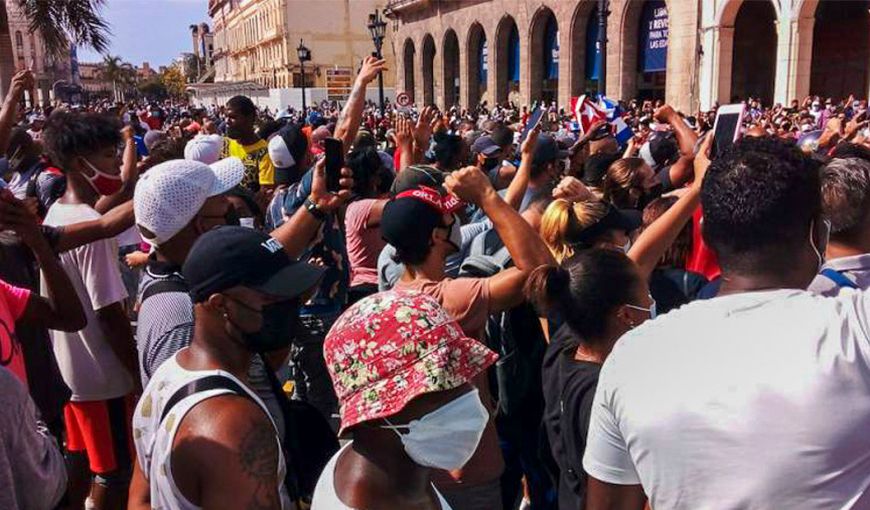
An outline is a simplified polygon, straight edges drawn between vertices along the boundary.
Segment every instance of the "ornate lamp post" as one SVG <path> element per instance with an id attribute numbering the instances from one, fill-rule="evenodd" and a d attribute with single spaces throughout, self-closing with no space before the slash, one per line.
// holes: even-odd
<path id="1" fill-rule="evenodd" d="M 311 60 L 311 50 L 304 45 L 302 39 L 300 39 L 300 43 L 297 49 L 297 53 L 301 68 L 302 88 L 302 100 L 303 122 L 305 117 L 305 113 L 307 109 L 306 102 L 306 80 L 304 63 Z"/>
<path id="2" fill-rule="evenodd" d="M 369 29 L 376 50 L 375 55 L 378 59 L 382 59 L 382 47 L 387 24 L 381 17 L 380 12 L 376 9 L 375 13 L 369 15 L 367 28 Z M 379 73 L 378 79 L 379 101 L 381 115 L 384 116 L 385 110 L 383 79 L 382 73 Z"/>

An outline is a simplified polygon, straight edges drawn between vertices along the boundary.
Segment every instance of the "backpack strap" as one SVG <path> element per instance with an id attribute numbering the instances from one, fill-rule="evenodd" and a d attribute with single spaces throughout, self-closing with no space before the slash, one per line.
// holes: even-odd
<path id="1" fill-rule="evenodd" d="M 167 401 L 162 411 L 160 419 L 160 424 L 164 421 L 170 410 L 182 400 L 197 393 L 218 389 L 224 389 L 235 395 L 247 398 L 262 408 L 238 383 L 227 377 L 220 375 L 211 375 L 190 382 L 177 390 Z"/>
<path id="2" fill-rule="evenodd" d="M 831 268 L 825 268 L 820 271 L 820 275 L 824 276 L 835 283 L 838 287 L 843 288 L 859 289 L 858 285 L 842 273 Z"/>
<path id="3" fill-rule="evenodd" d="M 189 289 L 186 283 L 179 277 L 174 274 L 168 277 L 159 279 L 150 284 L 147 288 L 144 289 L 140 302 L 142 302 L 155 295 L 164 293 L 175 292 L 188 293 Z"/>

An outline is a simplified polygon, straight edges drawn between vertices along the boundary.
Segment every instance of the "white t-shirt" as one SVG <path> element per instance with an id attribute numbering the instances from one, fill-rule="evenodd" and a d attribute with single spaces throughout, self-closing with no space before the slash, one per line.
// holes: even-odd
<path id="1" fill-rule="evenodd" d="M 77 333 L 51 331 L 54 353 L 64 380 L 71 390 L 73 401 L 90 401 L 116 398 L 131 392 L 133 385 L 132 378 L 114 352 L 105 336 L 95 311 L 125 299 L 127 295 L 119 270 L 117 242 L 113 239 L 103 239 L 60 254 L 60 262 L 70 279 L 82 304 L 87 320 L 87 326 Z M 51 226 L 61 226 L 100 218 L 100 214 L 88 205 L 55 202 L 47 213 L 44 224 Z M 46 297 L 48 293 L 43 279 L 41 294 Z"/>
<path id="2" fill-rule="evenodd" d="M 870 296 L 846 288 L 835 299 L 795 290 L 756 292 L 697 301 L 637 328 L 620 339 L 602 368 L 592 411 L 583 467 L 591 477 L 614 484 L 642 484 L 653 508 L 673 509 L 870 508 L 870 305 Z"/>
<path id="3" fill-rule="evenodd" d="M 345 445 L 333 456 L 325 467 L 317 483 L 312 500 L 311 510 L 356 510 L 342 503 L 336 492 L 334 481 L 334 474 L 338 459 L 343 452 L 353 444 L 352 440 Z M 441 505 L 441 510 L 452 510 L 447 502 L 433 485 L 433 490 L 437 496 Z"/>

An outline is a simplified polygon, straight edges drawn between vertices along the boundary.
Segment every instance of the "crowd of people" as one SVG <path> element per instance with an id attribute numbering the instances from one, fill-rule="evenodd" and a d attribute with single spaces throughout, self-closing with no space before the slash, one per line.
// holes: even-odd
<path id="1" fill-rule="evenodd" d="M 866 508 L 870 503 L 870 303 L 863 293 L 870 285 L 870 138 L 866 100 L 809 97 L 785 107 L 748 98 L 739 142 L 712 157 L 715 110 L 685 114 L 658 100 L 619 102 L 619 115 L 634 135 L 621 143 L 611 122 L 600 119 L 584 130 L 572 113 L 553 105 L 479 105 L 473 110 L 377 106 L 365 101 L 366 87 L 386 68 L 383 59 L 365 59 L 346 103 L 269 112 L 242 95 L 206 108 L 166 102 L 99 103 L 27 110 L 20 106 L 34 79 L 28 70 L 16 74 L 0 111 L 0 257 L 0 401 L 0 509 L 405 509 L 516 510 L 758 508 Z M 337 142 L 345 161 L 336 176 L 323 156 Z M 526 125 L 535 107 L 547 110 L 538 126 Z"/>

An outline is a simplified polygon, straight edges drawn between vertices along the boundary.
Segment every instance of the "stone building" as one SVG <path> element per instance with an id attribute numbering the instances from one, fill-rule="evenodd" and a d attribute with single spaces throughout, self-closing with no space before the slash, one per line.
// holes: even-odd
<path id="1" fill-rule="evenodd" d="M 344 76 L 354 76 L 362 59 L 374 51 L 371 37 L 366 27 L 368 14 L 385 5 L 386 0 L 209 0 L 209 13 L 213 28 L 215 83 L 253 82 L 264 88 L 283 88 L 300 87 L 303 82 L 303 73 L 298 60 L 296 49 L 301 39 L 311 51 L 312 60 L 304 65 L 305 87 L 329 87 L 344 82 Z M 383 51 L 391 65 L 394 60 L 393 48 L 390 43 L 389 28 Z M 393 87 L 393 73 L 384 74 L 385 87 Z"/>
<path id="2" fill-rule="evenodd" d="M 71 64 L 70 57 L 56 59 L 46 54 L 40 34 L 30 30 L 28 21 L 17 2 L 7 2 L 6 6 L 8 17 L 9 30 L 12 40 L 12 48 L 16 69 L 32 68 L 36 81 L 35 91 L 31 91 L 30 100 L 37 104 L 48 104 L 53 97 L 52 88 L 56 82 L 71 80 Z"/>
<path id="3" fill-rule="evenodd" d="M 761 98 L 766 103 L 784 103 L 811 93 L 826 96 L 867 98 L 870 63 L 869 0 L 609 0 L 610 15 L 607 20 L 606 95 L 615 98 L 661 98 L 685 111 L 751 96 Z M 399 56 L 396 68 L 397 92 L 405 91 L 418 103 L 473 105 L 479 101 L 529 103 L 538 100 L 557 101 L 560 106 L 568 106 L 571 97 L 597 90 L 599 70 L 596 61 L 599 0 L 391 0 L 386 7 L 394 25 L 394 42 Z"/>

